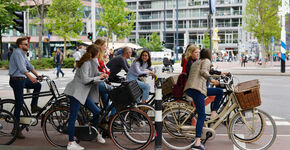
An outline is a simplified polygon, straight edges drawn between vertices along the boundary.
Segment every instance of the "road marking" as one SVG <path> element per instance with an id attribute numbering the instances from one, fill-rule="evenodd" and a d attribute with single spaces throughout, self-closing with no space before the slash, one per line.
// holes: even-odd
<path id="1" fill-rule="evenodd" d="M 285 119 L 277 116 L 273 116 L 271 117 L 275 120 L 282 120 Z"/>
<path id="2" fill-rule="evenodd" d="M 275 121 L 276 125 L 279 126 L 290 126 L 290 123 L 287 121 Z M 273 124 L 269 121 L 266 121 L 267 126 L 268 125 L 272 125 Z"/>

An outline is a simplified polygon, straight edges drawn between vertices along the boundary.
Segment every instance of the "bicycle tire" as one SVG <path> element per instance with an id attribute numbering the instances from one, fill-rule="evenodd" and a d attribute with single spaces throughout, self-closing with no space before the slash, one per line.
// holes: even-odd
<path id="1" fill-rule="evenodd" d="M 17 134 L 19 131 L 18 125 L 16 119 L 14 115 L 13 114 L 6 110 L 0 110 L 0 145 L 9 145 L 13 143 L 16 139 Z M 12 125 L 12 127 L 8 127 L 8 124 Z"/>
<path id="2" fill-rule="evenodd" d="M 42 130 L 45 137 L 48 142 L 52 145 L 58 147 L 66 147 L 69 140 L 68 137 L 68 128 L 67 128 L 69 116 L 70 108 L 66 107 L 57 107 L 49 110 L 45 115 L 44 120 L 42 126 Z M 78 124 L 82 124 L 79 118 L 80 117 L 77 118 Z"/>
<path id="3" fill-rule="evenodd" d="M 15 106 L 15 100 L 13 99 L 2 99 L 0 102 L 0 109 L 9 111 L 10 113 L 14 114 Z M 21 116 L 29 116 L 29 110 L 25 109 L 25 107 L 22 107 L 22 109 L 20 115 Z"/>
<path id="4" fill-rule="evenodd" d="M 188 110 L 181 107 L 180 108 L 176 108 L 168 109 L 163 113 L 163 127 L 168 134 L 167 136 L 165 133 L 163 133 L 162 140 L 164 144 L 168 147 L 172 149 L 179 150 L 186 150 L 190 148 L 194 144 L 194 140 L 193 142 L 192 138 L 186 137 L 179 127 L 182 126 L 187 125 L 191 126 L 192 112 Z M 175 116 L 174 114 L 175 112 Z"/>
<path id="5" fill-rule="evenodd" d="M 253 149 L 265 150 L 269 148 L 274 142 L 276 138 L 277 134 L 277 128 L 275 122 L 271 116 L 265 112 L 259 109 L 252 109 L 248 110 L 244 110 L 241 112 L 245 118 L 245 119 L 249 125 L 258 125 L 256 126 L 252 126 L 253 130 L 254 131 L 250 131 L 243 120 L 240 113 L 238 112 L 234 115 L 230 122 L 228 131 L 230 139 L 231 139 L 235 146 L 242 150 L 255 150 Z M 243 136 L 248 136 L 252 138 L 246 138 Z M 250 135 L 254 133 L 254 136 Z M 256 146 L 260 146 L 257 149 Z"/>
<path id="6" fill-rule="evenodd" d="M 110 136 L 111 139 L 116 146 L 121 149 L 131 150 L 144 149 L 149 145 L 152 140 L 154 133 L 154 129 L 153 124 L 151 120 L 147 114 L 140 110 L 136 108 L 131 108 L 120 111 L 120 112 L 115 114 L 112 119 L 109 126 Z M 135 131 L 139 130 L 140 129 L 142 130 L 138 133 Z M 126 126 L 130 127 L 130 129 L 127 129 Z M 140 142 L 135 142 L 138 140 Z M 134 136 L 137 135 L 138 137 Z M 133 132 L 134 129 L 134 134 Z M 127 141 L 125 140 L 128 139 Z"/>

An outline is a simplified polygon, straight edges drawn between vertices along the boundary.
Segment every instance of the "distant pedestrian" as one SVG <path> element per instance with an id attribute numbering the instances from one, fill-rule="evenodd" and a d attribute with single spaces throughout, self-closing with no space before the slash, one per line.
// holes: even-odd
<path id="1" fill-rule="evenodd" d="M 64 76 L 64 74 L 61 69 L 63 63 L 64 57 L 59 48 L 57 48 L 56 53 L 54 57 L 54 61 L 56 65 L 57 71 L 57 75 L 56 73 L 57 77 L 58 79 L 59 77 L 59 73 L 63 74 L 62 75 L 63 78 Z"/>
<path id="2" fill-rule="evenodd" d="M 74 69 L 72 71 L 73 73 L 76 69 L 76 65 L 79 61 L 82 55 L 81 54 L 78 48 L 77 48 L 74 54 L 73 53 L 74 61 Z"/>
<path id="3" fill-rule="evenodd" d="M 245 64 L 247 60 L 247 56 L 245 55 L 243 55 L 242 58 L 241 67 L 244 65 L 245 68 Z"/>
<path id="4" fill-rule="evenodd" d="M 9 47 L 8 50 L 8 61 L 10 61 L 10 58 L 13 52 L 13 47 Z"/>

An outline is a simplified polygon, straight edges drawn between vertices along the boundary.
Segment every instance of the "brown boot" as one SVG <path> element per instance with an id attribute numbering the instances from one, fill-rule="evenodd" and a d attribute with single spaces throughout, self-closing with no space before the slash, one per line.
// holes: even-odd
<path id="1" fill-rule="evenodd" d="M 42 108 L 41 108 L 37 106 L 31 106 L 31 111 L 32 113 L 36 113 L 40 111 Z"/>

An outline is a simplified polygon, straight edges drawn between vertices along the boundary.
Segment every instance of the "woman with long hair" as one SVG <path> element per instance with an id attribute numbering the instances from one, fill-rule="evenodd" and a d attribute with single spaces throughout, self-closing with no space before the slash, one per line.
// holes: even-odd
<path id="1" fill-rule="evenodd" d="M 68 150 L 83 150 L 84 148 L 75 142 L 74 138 L 74 134 L 75 122 L 77 118 L 78 113 L 81 104 L 88 108 L 93 114 L 95 119 L 91 123 L 96 126 L 98 122 L 98 116 L 101 111 L 96 104 L 99 100 L 98 101 L 99 95 L 99 88 L 98 84 L 103 83 L 103 80 L 109 76 L 104 73 L 100 73 L 97 68 L 98 66 L 96 60 L 99 50 L 100 52 L 100 47 L 93 44 L 88 47 L 86 52 L 81 58 L 77 65 L 78 68 L 74 77 L 72 81 L 68 83 L 64 91 L 65 94 L 69 96 L 70 100 L 70 113 L 68 125 L 69 141 L 67 147 Z M 102 137 L 98 132 L 97 141 L 101 143 L 105 143 L 105 141 Z M 97 84 L 88 84 L 94 82 Z"/>
<path id="2" fill-rule="evenodd" d="M 143 91 L 142 99 L 142 103 L 146 103 L 147 98 L 148 100 L 150 89 L 150 85 L 141 81 L 138 80 L 138 76 L 141 75 L 145 74 L 148 75 L 154 75 L 153 69 L 151 66 L 151 60 L 150 53 L 147 51 L 145 50 L 141 52 L 140 57 L 135 60 L 131 65 L 131 68 L 130 66 L 127 76 L 127 81 L 136 80 L 138 84 Z"/>
<path id="3" fill-rule="evenodd" d="M 191 65 L 197 60 L 199 59 L 199 54 L 200 52 L 198 47 L 192 44 L 187 48 L 187 50 L 185 54 L 185 58 L 187 61 L 186 65 L 185 66 L 185 70 L 188 76 L 190 69 Z"/>
<path id="4" fill-rule="evenodd" d="M 195 143 L 192 147 L 192 149 L 205 150 L 205 148 L 200 139 L 203 127 L 204 122 L 206 117 L 205 112 L 205 98 L 207 95 L 207 81 L 211 82 L 215 85 L 219 85 L 219 82 L 211 77 L 209 73 L 211 65 L 212 65 L 211 60 L 211 54 L 209 49 L 202 49 L 200 53 L 200 60 L 198 60 L 194 63 L 192 65 L 189 74 L 188 78 L 187 83 L 184 89 L 184 92 L 193 99 L 196 109 L 198 116 L 196 127 L 196 132 Z"/>
<path id="5" fill-rule="evenodd" d="M 101 72 L 105 73 L 109 76 L 110 75 L 110 71 L 109 68 L 106 67 L 104 60 L 104 55 L 107 48 L 106 43 L 106 41 L 101 39 L 98 39 L 93 43 L 100 47 L 100 51 L 97 56 L 98 71 Z M 105 88 L 105 87 L 104 83 L 100 83 L 99 86 L 99 90 L 103 105 L 104 108 L 109 108 L 108 94 Z M 111 113 L 112 116 L 115 112 L 115 109 L 113 109 Z"/>

